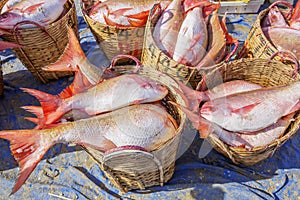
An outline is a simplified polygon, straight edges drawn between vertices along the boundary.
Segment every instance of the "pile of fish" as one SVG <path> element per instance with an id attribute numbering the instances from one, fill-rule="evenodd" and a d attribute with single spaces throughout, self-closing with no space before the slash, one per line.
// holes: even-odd
<path id="1" fill-rule="evenodd" d="M 93 74 L 96 70 L 94 66 L 88 62 L 72 29 L 68 28 L 69 43 L 63 54 L 59 60 L 46 68 L 48 70 L 68 70 L 75 71 L 75 77 L 73 82 L 64 90 L 57 95 L 54 95 L 33 89 L 25 88 L 21 88 L 26 92 L 36 97 L 40 102 L 40 106 L 31 105 L 22 107 L 37 116 L 37 118 L 27 118 L 38 125 L 34 129 L 28 130 L 4 130 L 0 131 L 0 138 L 10 140 L 10 147 L 13 155 L 20 165 L 20 174 L 12 191 L 13 194 L 20 188 L 45 154 L 54 144 L 64 142 L 73 143 L 93 148 L 101 151 L 105 151 L 122 146 L 136 146 L 147 151 L 153 151 L 175 136 L 179 125 L 167 111 L 166 107 L 162 104 L 162 100 L 169 92 L 167 87 L 147 77 L 137 74 L 129 74 L 106 76 L 94 76 L 94 80 L 86 77 L 87 71 Z M 64 116 L 73 111 L 76 112 L 76 120 L 63 120 Z"/>
<path id="2" fill-rule="evenodd" d="M 96 1 L 91 7 L 87 8 L 89 17 L 94 20 L 103 24 L 124 28 L 133 27 L 140 27 L 145 26 L 146 22 L 147 22 L 148 16 L 154 4 L 159 3 L 163 9 L 165 7 L 169 4 L 169 1 L 154 0 L 144 1 L 122 0 L 109 0 L 103 1 Z"/>
<path id="3" fill-rule="evenodd" d="M 262 21 L 261 26 L 264 33 L 268 40 L 280 51 L 286 51 L 290 52 L 295 55 L 298 60 L 300 59 L 300 3 L 298 0 L 294 8 L 289 2 L 281 1 L 277 1 L 271 5 L 268 13 Z M 277 7 L 278 3 L 280 5 L 286 5 L 288 8 L 288 10 L 281 10 Z"/>
<path id="4" fill-rule="evenodd" d="M 288 85 L 282 86 L 265 87 L 263 88 L 259 85 L 249 82 L 241 80 L 233 80 L 219 85 L 207 91 L 195 91 L 184 85 L 181 85 L 189 102 L 189 107 L 184 107 L 180 105 L 173 103 L 181 108 L 186 114 L 193 124 L 199 131 L 202 138 L 205 138 L 211 134 L 215 135 L 223 141 L 231 146 L 245 148 L 251 150 L 252 148 L 266 146 L 277 139 L 281 137 L 287 127 L 293 118 L 294 113 L 299 110 L 300 88 L 300 82 L 294 82 Z"/>
<path id="5" fill-rule="evenodd" d="M 64 10 L 64 5 L 68 0 L 55 0 L 51 1 L 41 0 L 8 0 L 3 6 L 0 15 L 0 35 L 7 34 L 11 34 L 11 30 L 17 27 L 24 28 L 29 28 L 38 26 L 40 27 L 44 27 L 50 24 L 59 18 L 63 14 Z M 9 48 L 19 48 L 23 46 L 9 42 L 4 41 L 0 41 L 0 51 Z"/>
<path id="6" fill-rule="evenodd" d="M 222 21 L 218 19 L 218 9 L 221 4 L 214 4 L 207 0 L 173 0 L 163 11 L 154 28 L 153 33 L 153 38 L 159 48 L 168 56 L 177 62 L 186 65 L 196 67 L 199 69 L 215 64 L 223 60 L 226 55 L 226 45 L 234 43 L 235 47 L 231 53 L 227 55 L 226 60 L 230 58 L 238 48 L 238 41 L 229 35 L 225 23 L 225 14 Z"/>

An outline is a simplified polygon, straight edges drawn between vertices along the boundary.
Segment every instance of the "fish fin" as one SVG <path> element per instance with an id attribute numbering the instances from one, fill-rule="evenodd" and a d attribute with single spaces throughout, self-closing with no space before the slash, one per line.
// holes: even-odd
<path id="1" fill-rule="evenodd" d="M 35 168 L 49 148 L 52 146 L 52 143 L 45 144 L 45 143 L 41 144 L 40 141 L 44 141 L 41 138 L 40 130 L 18 130 L 14 131 L 0 131 L 0 138 L 6 139 L 10 141 L 10 147 L 12 154 L 18 163 L 20 167 L 20 172 L 17 179 L 12 191 L 11 195 L 18 191 L 25 182 L 31 173 Z"/>
<path id="2" fill-rule="evenodd" d="M 22 106 L 21 108 L 35 115 L 39 118 L 43 118 L 44 117 L 43 108 L 40 106 Z"/>
<path id="3" fill-rule="evenodd" d="M 253 108 L 259 104 L 261 103 L 259 101 L 258 103 L 254 103 L 240 108 L 232 110 L 231 112 L 234 113 L 243 115 L 249 113 Z"/>
<path id="4" fill-rule="evenodd" d="M 38 8 L 46 2 L 40 2 L 42 3 L 38 3 L 30 6 L 22 10 L 23 13 L 28 12 L 26 13 L 31 13 L 31 14 L 37 11 Z"/>
<path id="5" fill-rule="evenodd" d="M 0 51 L 10 48 L 23 48 L 23 46 L 15 43 L 4 41 L 0 41 Z"/>
<path id="6" fill-rule="evenodd" d="M 48 71 L 73 71 L 77 70 L 76 66 L 81 64 L 83 62 L 87 62 L 87 59 L 74 32 L 72 28 L 68 26 L 67 25 L 68 35 L 68 43 L 63 53 L 57 61 L 49 65 L 42 68 L 43 70 Z"/>
<path id="7" fill-rule="evenodd" d="M 134 20 L 128 19 L 128 23 L 129 22 L 131 26 L 136 27 L 141 27 L 145 25 L 147 21 L 147 18 L 140 20 Z"/>
<path id="8" fill-rule="evenodd" d="M 39 123 L 40 119 L 31 117 L 25 117 L 25 119 L 34 123 L 37 124 Z"/>
<path id="9" fill-rule="evenodd" d="M 134 8 L 121 8 L 113 11 L 110 11 L 108 8 L 108 15 L 113 15 L 117 17 L 121 16 L 126 12 L 133 9 Z"/>
<path id="10" fill-rule="evenodd" d="M 26 88 L 20 88 L 25 92 L 26 92 L 30 94 L 38 99 L 42 107 L 44 115 L 43 120 L 41 120 L 41 123 L 51 124 L 52 123 L 58 120 L 64 113 L 65 112 L 60 109 L 59 110 L 61 103 L 62 105 L 62 99 L 58 96 L 43 92 L 38 90 Z M 43 124 L 37 124 L 42 126 L 43 126 Z"/>
<path id="11" fill-rule="evenodd" d="M 143 11 L 139 13 L 135 14 L 127 15 L 125 15 L 126 17 L 136 19 L 143 20 L 147 19 L 150 12 L 150 10 L 146 11 Z"/>
<path id="12" fill-rule="evenodd" d="M 121 28 L 127 28 L 131 26 L 132 25 L 125 25 L 119 24 L 115 22 L 110 19 L 109 20 L 109 16 L 108 18 L 105 14 L 103 14 L 103 18 L 104 18 L 106 24 L 110 26 L 115 26 Z"/>

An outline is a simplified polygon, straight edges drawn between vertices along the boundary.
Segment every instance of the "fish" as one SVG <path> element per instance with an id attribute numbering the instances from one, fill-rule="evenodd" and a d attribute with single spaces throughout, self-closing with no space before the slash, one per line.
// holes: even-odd
<path id="1" fill-rule="evenodd" d="M 292 14 L 289 24 L 291 28 L 295 29 L 300 30 L 300 3 L 298 0 L 297 3 L 296 3 L 294 8 Z"/>
<path id="2" fill-rule="evenodd" d="M 174 89 L 178 92 L 177 93 L 184 97 L 184 100 L 186 97 L 186 104 L 189 105 L 190 109 L 194 111 L 198 109 L 201 102 L 205 102 L 233 94 L 249 91 L 258 89 L 263 87 L 258 84 L 243 80 L 233 80 L 225 82 L 211 88 L 208 86 L 208 89 L 204 91 L 193 90 L 193 89 L 179 82 L 178 85 L 180 86 L 181 90 Z"/>
<path id="3" fill-rule="evenodd" d="M 4 41 L 0 41 L 0 51 L 10 48 L 21 48 L 24 46 L 15 43 Z"/>
<path id="4" fill-rule="evenodd" d="M 231 146 L 245 148 L 250 150 L 254 148 L 261 147 L 265 147 L 277 139 L 279 139 L 284 133 L 284 132 L 292 119 L 293 120 L 294 113 L 292 113 L 288 115 L 281 118 L 275 123 L 263 129 L 256 132 L 250 133 L 252 134 L 244 134 L 227 131 L 216 125 L 213 126 L 215 130 L 211 133 L 222 140 L 222 141 Z"/>
<path id="5" fill-rule="evenodd" d="M 64 98 L 70 97 L 87 89 L 101 82 L 107 78 L 117 76 L 118 74 L 113 72 L 109 70 L 104 70 L 93 65 L 87 58 L 85 54 L 80 45 L 80 43 L 73 29 L 69 26 L 67 26 L 68 34 L 68 43 L 64 50 L 64 51 L 57 61 L 41 68 L 46 71 L 57 71 L 55 72 L 64 71 L 71 71 L 75 73 L 73 82 L 66 88 L 62 92 L 60 96 Z"/>
<path id="6" fill-rule="evenodd" d="M 168 94 L 168 89 L 163 85 L 158 82 L 144 76 L 136 74 L 124 74 L 107 80 L 71 97 L 63 99 L 56 95 L 52 95 L 38 90 L 26 88 L 20 88 L 24 91 L 36 97 L 40 102 L 43 109 L 44 117 L 38 126 L 43 126 L 46 124 L 51 124 L 55 122 L 66 113 L 71 110 L 79 110 L 86 113 L 90 116 L 114 110 L 128 105 L 159 101 Z"/>
<path id="7" fill-rule="evenodd" d="M 244 133 L 254 132 L 265 128 L 278 121 L 282 117 L 298 110 L 300 105 L 299 101 L 300 95 L 300 82 L 295 82 L 288 85 L 282 86 L 276 86 L 258 89 L 246 92 L 238 93 L 215 99 L 204 103 L 200 109 L 199 114 L 208 121 L 212 122 L 229 131 Z"/>
<path id="8" fill-rule="evenodd" d="M 39 0 L 31 1 L 33 0 L 23 0 L 18 3 L 14 4 L 11 8 L 4 12 L 0 15 L 0 29 L 12 30 L 18 24 L 22 22 L 31 22 L 21 26 L 24 28 L 30 28 L 34 27 L 38 25 L 39 26 L 44 27 L 50 24 L 56 20 L 60 17 L 64 10 L 64 5 L 67 0 L 55 0 L 51 1 Z"/>
<path id="9" fill-rule="evenodd" d="M 149 151 L 153 151 L 160 147 L 175 136 L 178 125 L 172 116 L 161 106 L 150 104 L 142 104 L 140 105 L 134 105 L 122 108 L 111 112 L 72 122 L 63 123 L 51 128 L 39 130 L 4 130 L 0 131 L 0 137 L 10 141 L 10 148 L 13 155 L 20 167 L 20 172 L 11 194 L 13 194 L 19 190 L 48 150 L 55 144 L 60 143 L 73 143 L 84 146 L 93 148 L 100 151 L 105 151 L 122 146 L 137 146 Z"/>
<path id="10" fill-rule="evenodd" d="M 291 52 L 296 56 L 299 61 L 300 57 L 300 31 L 295 29 L 283 27 L 266 27 L 262 29 L 264 34 L 267 38 L 279 51 L 286 50 L 287 50 Z"/>
<path id="11" fill-rule="evenodd" d="M 182 24 L 184 17 L 182 2 L 181 0 L 173 0 L 161 14 L 154 28 L 153 33 L 153 38 L 155 42 L 159 49 L 166 53 L 169 57 L 173 57 L 175 47 L 177 39 L 178 33 Z"/>
<path id="12" fill-rule="evenodd" d="M 163 9 L 167 6 L 169 2 L 167 1 L 152 0 L 150 1 L 135 1 L 117 0 L 119 1 L 113 0 L 106 0 L 108 1 L 98 3 L 97 2 L 93 5 L 88 14 L 90 18 L 98 22 L 112 26 L 123 27 L 140 27 L 145 26 L 149 14 L 154 4 L 159 3 Z"/>
<path id="13" fill-rule="evenodd" d="M 8 0 L 3 6 L 1 10 L 1 14 L 7 11 L 8 10 L 12 9 L 14 5 L 15 5 L 21 2 L 23 0 Z"/>
<path id="14" fill-rule="evenodd" d="M 277 6 L 273 6 L 275 7 L 271 7 L 267 15 L 263 20 L 262 23 L 262 27 L 276 27 L 274 26 L 283 27 L 289 27 L 289 26 L 285 18 L 281 12 L 278 8 Z"/>
<path id="15" fill-rule="evenodd" d="M 208 41 L 208 34 L 206 24 L 203 17 L 202 11 L 202 7 L 195 7 L 187 12 L 186 16 L 183 21 L 179 31 L 177 41 L 175 47 L 173 58 L 176 62 L 187 65 L 194 66 L 198 64 L 204 56 L 206 52 Z"/>

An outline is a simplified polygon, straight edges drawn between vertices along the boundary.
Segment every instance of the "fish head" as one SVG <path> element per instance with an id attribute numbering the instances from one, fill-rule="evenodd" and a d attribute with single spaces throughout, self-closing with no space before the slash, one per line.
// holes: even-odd
<path id="1" fill-rule="evenodd" d="M 23 17 L 20 15 L 16 13 L 10 12 L 6 12 L 0 15 L 0 28 L 5 29 L 12 29 L 15 25 L 23 20 Z"/>
<path id="2" fill-rule="evenodd" d="M 162 84 L 161 83 L 143 76 L 137 76 L 139 77 L 133 76 L 132 77 L 136 83 L 137 81 L 138 87 L 134 88 L 131 90 L 131 94 L 130 96 L 138 101 L 138 102 L 135 103 L 142 103 L 151 102 L 155 101 L 160 100 L 165 97 L 168 93 L 168 91 L 167 87 Z"/>

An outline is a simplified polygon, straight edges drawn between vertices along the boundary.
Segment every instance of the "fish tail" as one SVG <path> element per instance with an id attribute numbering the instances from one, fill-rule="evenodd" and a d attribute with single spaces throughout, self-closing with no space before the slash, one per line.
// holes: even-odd
<path id="1" fill-rule="evenodd" d="M 24 46 L 15 43 L 4 41 L 0 41 L 0 51 L 10 48 L 21 48 Z"/>
<path id="2" fill-rule="evenodd" d="M 41 144 L 41 137 L 40 130 L 10 130 L 8 131 L 0 131 L 0 138 L 2 138 L 10 141 L 10 147 L 12 154 L 18 163 L 20 167 L 20 172 L 17 179 L 12 191 L 10 194 L 11 195 L 18 191 L 27 179 L 31 173 L 35 168 L 46 152 L 50 148 L 52 144 L 50 142 L 47 146 L 45 143 Z"/>
<path id="3" fill-rule="evenodd" d="M 59 119 L 64 114 L 64 110 L 61 109 L 62 99 L 58 96 L 46 93 L 38 90 L 26 88 L 20 88 L 25 92 L 26 92 L 30 94 L 38 99 L 40 103 L 42 108 L 42 113 L 39 107 L 29 107 L 29 111 L 33 113 L 39 117 L 41 119 L 38 125 L 42 127 L 46 124 L 51 124 Z M 25 109 L 27 108 L 28 110 L 28 106 L 26 107 L 25 105 Z"/>
<path id="4" fill-rule="evenodd" d="M 47 66 L 43 67 L 43 70 L 48 71 L 75 71 L 79 68 L 75 67 L 85 60 L 87 60 L 85 55 L 81 47 L 77 37 L 72 28 L 68 26 L 67 25 L 68 35 L 68 43 L 63 53 L 57 61 Z"/>

